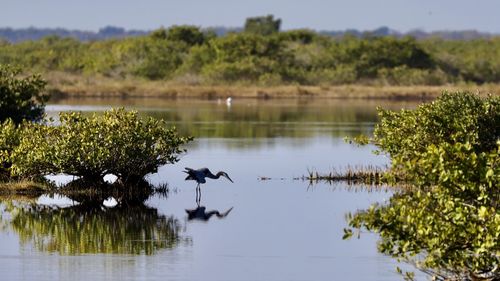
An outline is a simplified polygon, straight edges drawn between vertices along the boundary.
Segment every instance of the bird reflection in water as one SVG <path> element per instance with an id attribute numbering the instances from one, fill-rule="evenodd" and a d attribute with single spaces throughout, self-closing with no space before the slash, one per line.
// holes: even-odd
<path id="1" fill-rule="evenodd" d="M 232 211 L 233 207 L 229 208 L 229 209 L 222 213 L 217 210 L 212 210 L 207 212 L 205 206 L 201 206 L 201 189 L 199 191 L 197 187 L 196 202 L 197 207 L 194 209 L 185 209 L 185 210 L 188 215 L 188 221 L 194 220 L 207 221 L 214 215 L 220 219 L 225 217 Z"/>
<path id="2" fill-rule="evenodd" d="M 207 221 L 214 215 L 219 218 L 223 218 L 225 217 L 232 211 L 233 207 L 229 208 L 227 211 L 223 212 L 222 213 L 217 210 L 206 211 L 206 207 L 198 205 L 197 208 L 193 209 L 186 209 L 186 213 L 188 214 L 188 221 L 195 220 Z"/>

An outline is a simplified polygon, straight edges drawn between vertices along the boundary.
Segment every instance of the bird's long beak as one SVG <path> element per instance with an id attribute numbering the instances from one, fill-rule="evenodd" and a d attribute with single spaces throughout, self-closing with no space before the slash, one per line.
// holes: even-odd
<path id="1" fill-rule="evenodd" d="M 224 175 L 227 179 L 233 183 L 234 183 L 232 179 L 226 174 L 227 175 Z"/>

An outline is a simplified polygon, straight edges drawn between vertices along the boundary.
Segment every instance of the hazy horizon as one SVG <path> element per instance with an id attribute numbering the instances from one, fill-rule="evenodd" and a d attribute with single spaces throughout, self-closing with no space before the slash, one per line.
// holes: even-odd
<path id="1" fill-rule="evenodd" d="M 480 0 L 476 2 L 443 0 L 439 1 L 425 0 L 420 1 L 386 0 L 381 4 L 368 0 L 336 1 L 311 0 L 307 1 L 292 1 L 278 0 L 270 2 L 259 0 L 249 2 L 225 0 L 204 1 L 198 0 L 187 0 L 182 2 L 155 0 L 141 1 L 119 0 L 75 2 L 59 0 L 42 1 L 30 0 L 21 0 L 3 3 L 0 12 L 0 27 L 23 28 L 62 28 L 74 30 L 96 31 L 107 26 L 123 27 L 127 30 L 152 30 L 161 27 L 186 24 L 204 27 L 242 27 L 246 18 L 271 14 L 282 20 L 282 30 L 302 28 L 317 30 L 344 30 L 349 29 L 372 30 L 385 26 L 400 32 L 419 30 L 428 32 L 439 31 L 473 30 L 491 33 L 500 33 L 500 26 L 496 13 L 500 8 L 500 1 Z"/>

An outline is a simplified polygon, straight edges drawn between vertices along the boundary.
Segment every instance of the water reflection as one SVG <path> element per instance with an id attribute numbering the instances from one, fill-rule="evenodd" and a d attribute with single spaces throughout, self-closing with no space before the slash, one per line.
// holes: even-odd
<path id="1" fill-rule="evenodd" d="M 433 280 L 500 280 L 499 266 L 500 262 L 498 234 L 498 224 L 493 213 L 490 217 L 478 215 L 479 208 L 474 200 L 459 198 L 448 193 L 440 193 L 435 191 L 425 192 L 418 190 L 410 190 L 396 193 L 391 197 L 387 205 L 375 205 L 365 210 L 359 211 L 350 218 L 350 226 L 357 230 L 364 229 L 378 233 L 380 237 L 377 249 L 382 253 L 397 258 L 415 266 L 419 270 L 432 276 Z M 493 210 L 496 206 L 496 200 L 493 206 L 485 205 Z M 486 206 L 480 205 L 486 210 Z"/>
<path id="2" fill-rule="evenodd" d="M 174 100 L 94 99 L 90 100 L 80 99 L 57 100 L 47 107 L 48 115 L 54 115 L 60 111 L 75 110 L 82 111 L 101 111 L 114 106 L 124 106 L 137 109 L 143 114 L 166 120 L 176 126 L 181 134 L 188 134 L 197 137 L 224 138 L 272 138 L 283 137 L 304 138 L 322 135 L 337 137 L 349 136 L 369 133 L 377 119 L 376 106 L 382 105 L 386 108 L 414 107 L 413 103 L 386 103 L 358 100 L 270 100 L 266 101 L 258 100 L 240 100 L 232 102 L 229 111 L 226 104 L 215 101 L 197 100 Z"/>
<path id="3" fill-rule="evenodd" d="M 147 201 L 147 206 L 155 206 L 160 214 L 169 214 L 182 219 L 182 233 L 175 222 L 171 227 L 175 250 L 157 251 L 156 255 L 131 257 L 115 255 L 92 255 L 74 258 L 61 255 L 40 255 L 34 251 L 12 263 L 26 265 L 19 271 L 32 276 L 43 272 L 42 277 L 69 277 L 75 280 L 242 280 L 246 279 L 285 280 L 318 280 L 339 279 L 362 280 L 400 280 L 399 276 L 393 274 L 395 266 L 393 260 L 376 252 L 376 237 L 367 235 L 360 241 L 340 242 L 347 212 L 366 208 L 374 202 L 382 202 L 390 195 L 386 192 L 350 192 L 342 185 L 337 188 L 319 182 L 306 192 L 307 183 L 289 180 L 269 181 L 257 181 L 261 175 L 289 179 L 305 174 L 309 168 L 321 170 L 353 164 L 385 164 L 388 160 L 376 158 L 370 153 L 372 147 L 357 148 L 342 142 L 343 137 L 371 131 L 376 118 L 376 106 L 391 108 L 412 107 L 407 104 L 383 104 L 379 102 L 335 100 L 276 100 L 262 101 L 233 99 L 230 111 L 224 102 L 210 101 L 137 99 L 95 100 L 69 100 L 53 103 L 47 107 L 48 113 L 55 116 L 58 111 L 76 110 L 97 111 L 118 106 L 136 109 L 143 114 L 164 118 L 179 128 L 182 133 L 194 135 L 197 139 L 188 148 L 189 153 L 182 156 L 182 165 L 168 165 L 160 169 L 159 173 L 148 178 L 153 183 L 168 181 L 178 191 L 170 193 L 168 200 L 152 198 Z M 238 187 L 222 180 L 203 189 L 203 198 L 198 205 L 192 200 L 195 194 L 194 186 L 183 181 L 182 168 L 186 166 L 197 166 L 201 163 L 209 167 L 231 167 L 230 175 L 238 180 Z M 155 209 L 139 205 L 142 213 L 150 214 L 150 228 L 157 229 L 151 222 L 159 218 L 165 225 L 169 218 L 154 214 Z M 45 262 L 48 256 L 56 260 L 48 265 L 53 268 L 54 275 L 47 274 L 44 267 L 30 265 L 31 260 Z M 132 219 L 127 228 L 140 228 L 144 222 Z M 61 267 L 59 260 L 72 260 L 71 266 Z M 131 235 L 121 240 L 147 240 Z M 131 214 L 122 210 L 121 219 L 126 220 Z M 30 250 L 31 239 L 24 242 L 24 248 Z M 225 216 L 222 220 L 217 217 L 216 211 Z M 37 235 L 50 240 L 49 234 Z M 193 238 L 186 241 L 180 234 Z M 211 223 L 198 223 L 206 218 Z M 19 252 L 16 247 L 11 252 L 15 254 Z M 301 210 L 290 215 L 290 210 L 297 210 Z M 4 263 L 4 272 L 10 266 Z M 91 276 L 87 268 L 93 268 Z M 108 233 L 113 230 L 104 226 Z"/>
<path id="4" fill-rule="evenodd" d="M 223 218 L 225 217 L 232 211 L 233 207 L 229 208 L 229 209 L 222 213 L 217 210 L 206 211 L 206 207 L 204 206 L 196 205 L 198 206 L 194 209 L 187 209 L 185 210 L 188 215 L 188 221 L 195 220 L 207 221 L 214 215 L 219 218 Z"/>
<path id="5" fill-rule="evenodd" d="M 40 251 L 67 254 L 109 253 L 120 254 L 142 254 L 151 255 L 162 249 L 171 249 L 187 239 L 180 237 L 181 225 L 176 218 L 159 214 L 157 209 L 146 206 L 142 203 L 130 202 L 117 204 L 113 207 L 107 207 L 98 201 L 85 200 L 81 203 L 66 207 L 40 205 L 30 201 L 11 200 L 2 198 L 1 202 L 7 215 L 0 218 L 1 224 L 17 233 L 22 245 L 30 245 Z"/>

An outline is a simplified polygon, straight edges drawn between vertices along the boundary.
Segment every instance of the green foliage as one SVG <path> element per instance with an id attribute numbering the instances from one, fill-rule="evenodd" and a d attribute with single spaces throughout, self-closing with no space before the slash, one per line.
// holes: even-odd
<path id="1" fill-rule="evenodd" d="M 500 142 L 497 149 L 490 152 L 477 154 L 470 145 L 458 143 L 454 145 L 444 145 L 440 148 L 430 147 L 426 155 L 413 165 L 408 164 L 407 171 L 418 170 L 413 178 L 418 190 L 404 192 L 394 195 L 388 204 L 383 206 L 373 206 L 368 210 L 357 213 L 349 222 L 350 226 L 356 228 L 365 228 L 380 234 L 379 250 L 383 253 L 410 261 L 425 271 L 444 278 L 457 278 L 454 280 L 468 280 L 472 277 L 499 277 L 499 273 L 496 269 L 500 262 L 500 231 L 500 214 L 498 207 L 500 196 L 498 189 L 500 182 Z"/>
<path id="2" fill-rule="evenodd" d="M 293 30 L 281 32 L 280 31 L 279 36 L 282 40 L 296 42 L 304 44 L 309 44 L 319 37 L 318 34 L 311 30 L 305 29 L 299 29 L 297 30 Z"/>
<path id="3" fill-rule="evenodd" d="M 20 136 L 19 131 L 14 123 L 12 119 L 8 119 L 1 124 L 0 125 L 0 181 L 8 180 L 10 178 L 9 173 L 9 169 L 11 165 L 10 161 L 10 157 L 12 152 L 19 144 Z"/>
<path id="4" fill-rule="evenodd" d="M 19 145 L 13 152 L 10 158 L 12 164 L 11 171 L 13 175 L 28 177 L 35 175 L 42 175 L 63 173 L 78 176 L 89 182 L 99 182 L 103 180 L 103 176 L 110 174 L 116 175 L 123 184 L 135 184 L 142 180 L 146 174 L 156 172 L 159 166 L 177 162 L 179 154 L 183 152 L 180 146 L 193 138 L 178 136 L 175 129 L 167 129 L 164 122 L 152 118 L 142 119 L 138 116 L 137 112 L 113 109 L 100 116 L 85 117 L 80 113 L 73 112 L 60 114 L 60 126 L 49 126 L 38 124 L 25 124 L 21 132 L 22 136 Z"/>
<path id="5" fill-rule="evenodd" d="M 11 118 L 15 123 L 19 123 L 23 120 L 36 121 L 40 120 L 43 116 L 44 112 L 44 105 L 49 96 L 43 93 L 46 83 L 38 74 L 23 78 L 18 77 L 20 70 L 8 65 L 0 65 L 0 122 L 2 122 L 9 118 Z"/>
<path id="6" fill-rule="evenodd" d="M 411 38 L 396 39 L 391 37 L 376 37 L 367 39 L 346 38 L 345 42 L 339 42 L 332 46 L 334 54 L 333 58 L 336 63 L 354 65 L 359 78 L 375 78 L 380 69 L 391 69 L 397 67 L 406 67 L 409 69 L 433 69 L 435 66 L 434 62 L 429 54 L 421 48 L 415 40 Z"/>
<path id="7" fill-rule="evenodd" d="M 206 40 L 205 35 L 200 29 L 199 27 L 193 26 L 185 25 L 183 26 L 173 26 L 169 28 L 166 34 L 166 39 L 172 41 L 180 41 L 185 43 L 190 46 L 203 44 Z"/>
<path id="8" fill-rule="evenodd" d="M 491 96 L 483 98 L 473 94 L 459 92 L 444 94 L 434 102 L 422 105 L 415 109 L 396 112 L 379 110 L 381 119 L 374 132 L 374 140 L 381 150 L 390 154 L 392 161 L 393 176 L 403 176 L 412 187 L 393 196 L 387 205 L 375 205 L 350 217 L 349 225 L 354 228 L 363 228 L 380 233 L 379 251 L 413 263 L 419 268 L 441 280 L 475 280 L 482 279 L 495 280 L 499 278 L 500 252 L 500 210 L 498 210 L 500 178 L 500 98 Z M 353 231 L 346 228 L 344 237 L 349 238 Z"/>
<path id="9" fill-rule="evenodd" d="M 430 53 L 432 53 L 435 58 L 438 65 L 443 71 L 466 81 L 471 81 L 477 83 L 496 83 L 500 82 L 500 37 L 496 37 L 489 39 L 485 39 L 457 41 L 451 41 L 436 39 L 422 41 L 421 45 Z"/>
<path id="10" fill-rule="evenodd" d="M 434 70 L 409 68 L 405 65 L 392 68 L 382 68 L 377 71 L 377 75 L 379 79 L 387 84 L 394 85 L 403 85 L 407 86 L 416 85 L 442 85 L 448 83 L 451 78 L 446 75 L 442 70 Z"/>
<path id="11" fill-rule="evenodd" d="M 452 82 L 495 83 L 500 81 L 500 38 L 461 41 L 427 40 L 417 41 L 411 38 L 375 37 L 369 35 L 359 38 L 348 36 L 334 38 L 308 30 L 295 30 L 279 32 L 280 20 L 269 16 L 251 18 L 247 20 L 245 32 L 233 33 L 218 37 L 212 32 L 203 31 L 199 27 L 186 25 L 158 29 L 146 36 L 99 41 L 81 42 L 73 39 L 50 36 L 37 41 L 30 41 L 14 44 L 0 43 L 0 64 L 14 64 L 37 71 L 61 71 L 79 74 L 97 74 L 122 79 L 132 75 L 155 80 L 162 79 L 181 80 L 188 75 L 206 83 L 231 83 L 248 82 L 273 85 L 278 84 L 328 85 L 357 83 L 401 85 L 441 85 Z"/>
<path id="12" fill-rule="evenodd" d="M 409 161 L 419 153 L 425 152 L 430 145 L 438 146 L 444 143 L 452 144 L 457 143 L 470 143 L 476 152 L 486 152 L 495 148 L 496 142 L 500 137 L 500 98 L 489 96 L 484 99 L 475 94 L 464 92 L 450 93 L 444 92 L 436 101 L 422 105 L 414 110 L 403 110 L 396 112 L 379 109 L 380 123 L 376 125 L 374 132 L 374 141 L 382 151 L 387 152 L 396 163 Z"/>
<path id="13" fill-rule="evenodd" d="M 222 81 L 233 82 L 241 80 L 244 81 L 258 81 L 260 76 L 272 73 L 279 74 L 286 69 L 291 59 L 291 55 L 283 47 L 283 42 L 277 37 L 267 37 L 251 34 L 241 33 L 243 34 L 232 34 L 218 40 L 214 40 L 210 41 L 210 46 L 215 57 L 212 63 L 204 66 L 202 70 L 205 75 L 216 81 Z"/>
<path id="14" fill-rule="evenodd" d="M 245 22 L 244 29 L 245 32 L 250 33 L 261 35 L 270 35 L 276 33 L 280 30 L 281 23 L 281 19 L 274 19 L 273 15 L 266 15 L 268 16 L 263 16 L 247 18 Z"/>
<path id="15" fill-rule="evenodd" d="M 150 38 L 143 40 L 131 49 L 132 55 L 135 59 L 135 63 L 129 65 L 129 68 L 134 75 L 151 79 L 161 79 L 170 78 L 172 75 L 182 63 L 182 59 L 181 57 L 186 47 L 184 42 L 172 41 L 156 40 Z"/>

